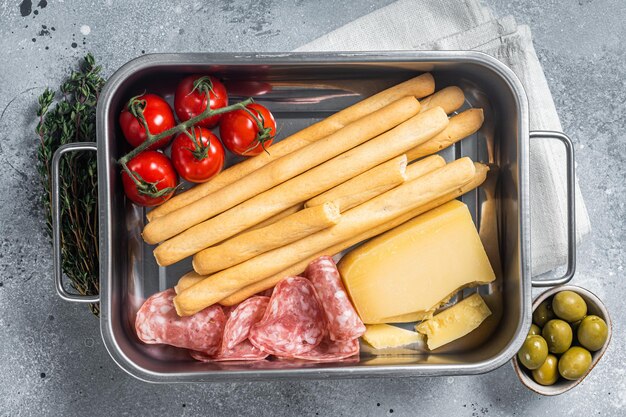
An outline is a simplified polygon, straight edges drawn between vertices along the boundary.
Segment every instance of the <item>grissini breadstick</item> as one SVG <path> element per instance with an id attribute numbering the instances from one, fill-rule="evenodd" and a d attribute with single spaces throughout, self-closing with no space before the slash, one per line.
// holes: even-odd
<path id="1" fill-rule="evenodd" d="M 407 169 L 406 174 L 408 182 L 444 166 L 446 165 L 445 160 L 441 157 L 437 155 L 433 155 L 409 165 L 410 171 Z M 203 275 L 197 274 L 194 270 L 180 278 L 176 287 L 177 293 L 179 292 L 178 288 L 185 289 L 207 277 L 207 275 Z M 475 163 L 478 176 L 483 171 L 482 164 Z M 343 248 L 333 252 L 329 249 L 328 253 L 334 254 L 340 252 Z M 250 293 L 248 292 L 252 290 L 252 288 L 245 291 L 246 294 L 252 295 L 256 293 L 257 291 Z M 358 204 L 364 203 L 372 198 L 366 198 L 361 201 Z M 255 288 L 261 284 L 257 283 L 250 286 Z M 294 275 L 302 271 L 295 271 Z M 364 240 L 368 237 L 365 237 L 360 240 Z M 266 288 L 269 288 L 275 284 L 273 284 Z M 389 223 L 395 223 L 395 220 Z M 235 297 L 238 292 L 232 296 Z M 358 244 L 358 241 L 353 242 Z"/>
<path id="2" fill-rule="evenodd" d="M 210 274 L 238 264 L 260 254 L 290 243 L 338 223 L 341 215 L 338 207 L 330 201 L 323 204 L 302 210 L 265 227 L 251 231 L 246 232 L 225 241 L 218 245 L 207 248 L 202 252 L 208 266 L 204 269 L 203 274 Z"/>
<path id="3" fill-rule="evenodd" d="M 419 101 L 422 106 L 421 111 L 425 111 L 434 107 L 442 107 L 447 114 L 449 114 L 459 109 L 464 104 L 465 98 L 463 91 L 458 86 L 450 86 L 438 91 L 431 95 Z"/>
<path id="4" fill-rule="evenodd" d="M 260 228 L 268 226 L 274 223 L 303 209 L 305 204 L 299 203 L 280 212 L 255 225 L 232 236 L 231 238 Z"/>
<path id="5" fill-rule="evenodd" d="M 265 192 L 260 194 L 221 214 L 189 229 L 177 236 L 164 242 L 153 251 L 158 264 L 166 266 L 194 254 L 194 269 L 202 274 L 204 265 L 201 250 L 222 241 L 287 208 L 321 193 L 383 162 L 404 153 L 408 149 L 433 137 L 447 125 L 448 119 L 444 111 L 439 107 L 415 116 L 391 130 L 300 175 Z"/>
<path id="6" fill-rule="evenodd" d="M 406 172 L 407 160 L 406 155 L 403 154 L 371 169 L 315 197 L 309 200 L 305 204 L 306 207 L 313 207 L 321 205 L 329 201 L 333 202 L 338 208 L 341 213 L 388 190 L 402 183 L 406 180 Z"/>
<path id="7" fill-rule="evenodd" d="M 414 160 L 424 156 L 436 153 L 443 149 L 448 147 L 455 143 L 479 130 L 484 120 L 483 109 L 469 109 L 450 118 L 450 122 L 446 129 L 428 141 L 407 152 L 407 156 L 409 160 Z"/>
<path id="8" fill-rule="evenodd" d="M 251 198 L 296 176 L 393 128 L 418 113 L 420 104 L 414 97 L 405 97 L 371 114 L 367 117 L 356 121 L 328 136 L 271 162 L 249 175 L 204 197 L 175 211 L 155 219 L 146 225 L 142 234 L 145 241 L 150 244 L 162 242 Z"/>
<path id="9" fill-rule="evenodd" d="M 238 180 L 274 160 L 290 153 L 331 134 L 353 122 L 374 112 L 403 97 L 412 96 L 419 99 L 433 93 L 435 86 L 432 74 L 426 73 L 380 92 L 338 112 L 272 145 L 269 154 L 264 153 L 239 163 L 225 170 L 208 182 L 196 186 L 172 198 L 148 213 L 146 218 L 150 221 L 185 206 Z"/>
<path id="10" fill-rule="evenodd" d="M 231 268 L 221 271 L 186 289 L 173 299 L 178 315 L 185 316 L 191 315 L 221 300 L 246 286 L 262 280 L 282 271 L 287 267 L 295 264 L 324 249 L 352 238 L 371 229 L 375 228 L 455 190 L 472 179 L 475 173 L 475 166 L 469 158 L 461 158 L 441 168 L 415 180 L 406 183 L 344 213 L 340 222 L 336 225 L 300 240 L 257 256 Z"/>
<path id="11" fill-rule="evenodd" d="M 188 288 L 207 277 L 199 274 L 192 270 L 191 270 L 180 278 L 174 288 L 177 295 L 187 288 Z"/>
<path id="12" fill-rule="evenodd" d="M 476 172 L 473 178 L 467 183 L 447 194 L 442 196 L 427 204 L 419 207 L 380 226 L 367 231 L 353 238 L 330 247 L 311 256 L 270 277 L 263 280 L 247 286 L 222 300 L 218 303 L 227 306 L 235 305 L 253 295 L 273 287 L 282 279 L 287 276 L 300 274 L 311 261 L 323 255 L 334 255 L 360 242 L 385 232 L 423 213 L 448 202 L 466 193 L 479 186 L 484 182 L 489 170 L 487 166 L 479 163 L 475 163 Z M 203 280 L 206 276 L 199 275 L 194 272 L 192 277 L 185 279 L 189 274 L 185 275 L 179 280 L 179 284 L 183 284 L 180 291 L 193 285 Z"/>
<path id="13" fill-rule="evenodd" d="M 248 231 L 255 230 L 272 224 L 303 209 L 305 204 L 299 203 L 282 211 L 259 223 L 240 233 L 240 234 L 245 233 Z"/>
<path id="14" fill-rule="evenodd" d="M 438 155 L 433 155 L 419 161 L 413 162 L 407 166 L 406 173 L 407 181 L 411 181 L 428 173 L 433 171 L 446 165 L 445 159 Z"/>

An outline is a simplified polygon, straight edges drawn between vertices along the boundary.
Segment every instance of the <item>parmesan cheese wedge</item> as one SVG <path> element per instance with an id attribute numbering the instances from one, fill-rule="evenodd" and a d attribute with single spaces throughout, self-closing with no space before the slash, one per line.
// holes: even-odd
<path id="1" fill-rule="evenodd" d="M 412 331 L 403 329 L 398 327 L 386 324 L 376 324 L 372 325 L 366 325 L 366 332 L 361 336 L 365 341 L 373 347 L 377 349 L 382 349 L 398 347 L 409 345 L 414 343 L 418 343 L 423 340 L 423 335 Z"/>
<path id="2" fill-rule="evenodd" d="M 416 330 L 420 333 L 426 335 L 428 348 L 433 350 L 460 338 L 468 334 L 477 328 L 487 317 L 491 315 L 491 311 L 479 294 L 475 293 L 433 317 L 432 319 L 424 321 L 416 326 Z"/>
<path id="3" fill-rule="evenodd" d="M 386 323 L 410 318 L 421 320 L 426 318 L 461 288 L 492 282 L 495 276 L 466 205 L 455 200 L 428 212 L 375 238 L 347 254 L 340 262 L 338 266 L 346 287 L 356 309 L 365 324 Z"/>

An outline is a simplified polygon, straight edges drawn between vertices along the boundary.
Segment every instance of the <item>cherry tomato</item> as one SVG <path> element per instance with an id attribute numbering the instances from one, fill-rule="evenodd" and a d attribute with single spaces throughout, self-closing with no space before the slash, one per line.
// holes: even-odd
<path id="1" fill-rule="evenodd" d="M 214 110 L 228 105 L 228 97 L 226 88 L 217 78 L 212 76 L 193 75 L 185 78 L 178 84 L 175 94 L 174 105 L 175 111 L 180 121 L 186 121 L 202 113 L 207 107 L 207 98 L 205 89 L 209 90 L 210 109 Z M 208 128 L 212 128 L 217 125 L 222 115 L 215 115 L 201 120 L 197 125 Z"/>
<path id="2" fill-rule="evenodd" d="M 198 183 L 207 181 L 222 170 L 225 157 L 224 150 L 217 136 L 207 129 L 200 127 L 195 127 L 188 134 L 184 133 L 177 135 L 172 144 L 171 153 L 172 162 L 176 170 L 182 178 L 188 181 Z M 196 139 L 194 140 L 190 137 L 191 134 Z"/>
<path id="3" fill-rule="evenodd" d="M 253 102 L 245 107 L 251 112 L 244 110 L 237 110 L 230 112 L 224 114 L 220 123 L 220 137 L 225 146 L 232 152 L 238 155 L 247 156 L 252 156 L 257 155 L 270 145 L 276 133 L 276 122 L 271 112 L 262 105 Z M 255 117 L 262 123 L 264 129 L 260 130 Z M 255 115 L 254 118 L 250 113 Z"/>
<path id="4" fill-rule="evenodd" d="M 142 94 L 131 99 L 125 109 L 121 112 L 119 120 L 123 134 L 127 141 L 135 148 L 145 141 L 147 137 L 145 129 L 142 123 L 133 112 L 132 105 L 138 105 L 142 107 L 144 116 L 151 134 L 156 135 L 167 130 L 172 128 L 176 125 L 173 113 L 168 103 L 162 98 L 155 94 Z M 155 150 L 167 146 L 173 135 L 169 135 L 149 147 L 150 150 Z"/>
<path id="5" fill-rule="evenodd" d="M 127 167 L 135 178 L 135 181 L 130 177 L 126 171 L 122 171 L 122 183 L 127 197 L 136 204 L 149 207 L 158 205 L 168 200 L 173 194 L 176 188 L 178 181 L 176 172 L 169 159 L 163 154 L 156 151 L 149 150 L 140 153 L 127 163 Z"/>

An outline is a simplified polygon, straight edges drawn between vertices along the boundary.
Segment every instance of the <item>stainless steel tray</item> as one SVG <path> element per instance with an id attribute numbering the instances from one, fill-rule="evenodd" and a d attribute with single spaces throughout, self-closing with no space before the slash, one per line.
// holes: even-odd
<path id="1" fill-rule="evenodd" d="M 100 97 L 97 114 L 97 144 L 72 145 L 60 150 L 55 157 L 56 164 L 65 151 L 97 148 L 100 215 L 100 272 L 101 332 L 107 350 L 120 367 L 139 379 L 155 382 L 202 382 L 220 380 L 252 380 L 284 378 L 343 378 L 385 376 L 428 376 L 484 373 L 499 367 L 513 356 L 521 344 L 530 325 L 531 297 L 528 174 L 529 131 L 527 100 L 520 82 L 511 71 L 497 60 L 479 52 L 284 53 L 242 54 L 160 54 L 143 56 L 124 65 L 109 80 Z M 149 295 L 174 285 L 181 275 L 191 269 L 188 260 L 166 268 L 156 266 L 151 246 L 144 244 L 140 236 L 145 217 L 144 210 L 126 202 L 120 182 L 119 168 L 115 161 L 127 150 L 117 123 L 119 112 L 130 97 L 146 90 L 164 95 L 170 102 L 177 81 L 189 73 L 212 73 L 224 79 L 233 98 L 252 96 L 272 110 L 281 126 L 280 136 L 284 137 L 365 97 L 425 71 L 433 72 L 438 89 L 447 85 L 459 85 L 466 94 L 466 107 L 482 107 L 485 112 L 485 126 L 476 134 L 441 153 L 448 160 L 464 156 L 493 165 L 490 177 L 480 189 L 462 197 L 470 208 L 497 276 L 496 283 L 478 288 L 495 313 L 479 330 L 434 354 L 422 351 L 411 354 L 389 351 L 383 356 L 375 356 L 364 349 L 358 361 L 329 364 L 276 361 L 241 363 L 201 363 L 191 360 L 184 351 L 165 346 L 143 344 L 136 337 L 133 324 L 137 309 Z M 63 298 L 73 301 L 95 301 L 98 297 L 84 298 L 68 294 L 61 281 L 59 241 L 55 239 L 55 253 L 57 290 Z M 570 239 L 570 262 L 567 275 L 548 284 L 567 282 L 573 273 L 573 239 Z M 569 139 L 558 136 L 569 148 L 570 185 L 573 185 L 573 156 Z M 573 231 L 573 205 L 571 201 L 570 236 Z M 462 297 L 462 292 L 452 302 Z"/>

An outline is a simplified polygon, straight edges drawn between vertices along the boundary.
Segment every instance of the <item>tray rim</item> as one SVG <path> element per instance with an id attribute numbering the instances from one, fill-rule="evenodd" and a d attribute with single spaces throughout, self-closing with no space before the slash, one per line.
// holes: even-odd
<path id="1" fill-rule="evenodd" d="M 516 353 L 524 340 L 518 335 L 529 328 L 531 301 L 529 180 L 529 117 L 527 97 L 521 82 L 512 70 L 496 59 L 484 53 L 475 51 L 379 51 L 345 52 L 276 52 L 242 53 L 160 53 L 143 55 L 128 62 L 121 67 L 110 77 L 102 91 L 97 109 L 98 178 L 105 180 L 111 175 L 109 164 L 111 157 L 104 140 L 108 134 L 107 124 L 102 122 L 109 112 L 111 99 L 121 84 L 135 72 L 155 66 L 204 65 L 208 62 L 224 65 L 258 64 L 277 65 L 311 64 L 322 65 L 345 64 L 349 63 L 364 64 L 404 62 L 409 63 L 435 62 L 440 63 L 468 63 L 482 65 L 497 73 L 508 85 L 514 94 L 519 110 L 517 127 L 519 132 L 517 165 L 518 185 L 517 194 L 520 214 L 518 224 L 521 291 L 521 313 L 516 336 L 496 355 L 486 360 L 470 364 L 443 364 L 348 366 L 331 367 L 323 369 L 305 368 L 274 370 L 228 370 L 197 372 L 155 372 L 139 366 L 124 354 L 115 338 L 111 314 L 111 241 L 108 237 L 111 229 L 111 191 L 107 181 L 99 181 L 99 202 L 100 223 L 99 240 L 101 253 L 100 270 L 101 335 L 106 349 L 111 357 L 125 372 L 142 381 L 157 383 L 214 382 L 292 379 L 340 379 L 370 377 L 399 377 L 477 375 L 491 371 L 507 363 Z"/>

